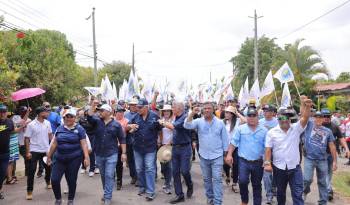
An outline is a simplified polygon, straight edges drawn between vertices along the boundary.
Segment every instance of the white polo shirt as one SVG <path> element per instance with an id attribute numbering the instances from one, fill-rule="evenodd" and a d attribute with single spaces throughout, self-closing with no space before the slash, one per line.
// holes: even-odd
<path id="1" fill-rule="evenodd" d="M 26 132 L 25 130 L 24 136 L 30 138 L 30 152 L 33 152 L 46 153 L 49 147 L 49 133 L 52 133 L 50 122 L 48 120 L 44 120 L 42 123 L 35 119 L 27 125 Z"/>
<path id="2" fill-rule="evenodd" d="M 300 151 L 299 153 L 300 136 L 303 132 L 305 128 L 302 128 L 299 120 L 297 123 L 291 124 L 291 126 L 287 132 L 285 132 L 281 129 L 279 125 L 278 125 L 267 132 L 266 140 L 265 143 L 265 147 L 272 148 L 273 164 L 276 167 L 280 169 L 285 170 L 286 168 L 290 169 L 294 169 L 300 162 Z"/>

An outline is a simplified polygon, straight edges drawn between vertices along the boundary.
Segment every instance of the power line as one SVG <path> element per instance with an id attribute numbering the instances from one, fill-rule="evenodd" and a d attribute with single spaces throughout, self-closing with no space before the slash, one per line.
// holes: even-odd
<path id="1" fill-rule="evenodd" d="M 280 38 L 284 38 L 300 30 L 301 30 L 311 24 L 325 16 L 340 8 L 344 6 L 348 3 L 350 2 L 350 0 L 348 0 L 330 10 L 318 17 L 297 28 L 283 36 Z"/>

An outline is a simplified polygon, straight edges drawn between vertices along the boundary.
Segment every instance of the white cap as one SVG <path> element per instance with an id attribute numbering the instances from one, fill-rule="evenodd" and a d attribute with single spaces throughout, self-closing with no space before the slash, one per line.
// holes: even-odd
<path id="1" fill-rule="evenodd" d="M 63 117 L 64 117 L 69 114 L 75 116 L 76 116 L 76 112 L 77 114 L 76 109 L 72 108 L 71 108 L 67 110 L 66 110 L 63 115 Z"/>
<path id="2" fill-rule="evenodd" d="M 112 112 L 112 108 L 107 104 L 104 104 L 98 109 L 107 111 L 109 112 Z"/>

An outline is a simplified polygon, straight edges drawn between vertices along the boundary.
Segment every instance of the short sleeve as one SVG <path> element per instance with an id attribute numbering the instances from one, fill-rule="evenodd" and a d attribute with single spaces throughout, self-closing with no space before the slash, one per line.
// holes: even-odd
<path id="1" fill-rule="evenodd" d="M 329 144 L 329 142 L 334 142 L 335 140 L 333 133 L 329 130 L 328 134 L 329 132 L 328 137 L 327 139 Z"/>
<path id="2" fill-rule="evenodd" d="M 30 124 L 32 123 L 28 124 L 24 134 L 24 137 L 31 138 L 32 136 L 32 124 Z"/>
<path id="3" fill-rule="evenodd" d="M 272 148 L 273 146 L 271 135 L 272 135 L 272 130 L 270 130 L 269 132 L 268 130 L 265 140 L 265 147 L 268 148 Z"/>
<path id="4" fill-rule="evenodd" d="M 86 139 L 86 132 L 84 128 L 80 126 L 79 125 L 77 130 L 78 130 L 79 139 L 81 140 Z"/>
<path id="5" fill-rule="evenodd" d="M 233 136 L 230 143 L 231 144 L 236 147 L 238 147 L 240 142 L 240 136 L 241 138 L 240 133 L 241 126 L 240 126 L 236 129 L 235 130 Z"/>

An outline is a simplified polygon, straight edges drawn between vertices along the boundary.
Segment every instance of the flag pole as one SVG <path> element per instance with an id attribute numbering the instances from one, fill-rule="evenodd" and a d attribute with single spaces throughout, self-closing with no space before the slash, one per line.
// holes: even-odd
<path id="1" fill-rule="evenodd" d="M 276 98 L 276 103 L 277 107 L 279 107 L 277 95 L 276 96 L 276 91 L 274 89 L 275 100 Z"/>
<path id="2" fill-rule="evenodd" d="M 299 98 L 300 98 L 300 93 L 296 84 L 294 80 L 293 81 L 293 82 L 296 88 Z"/>

